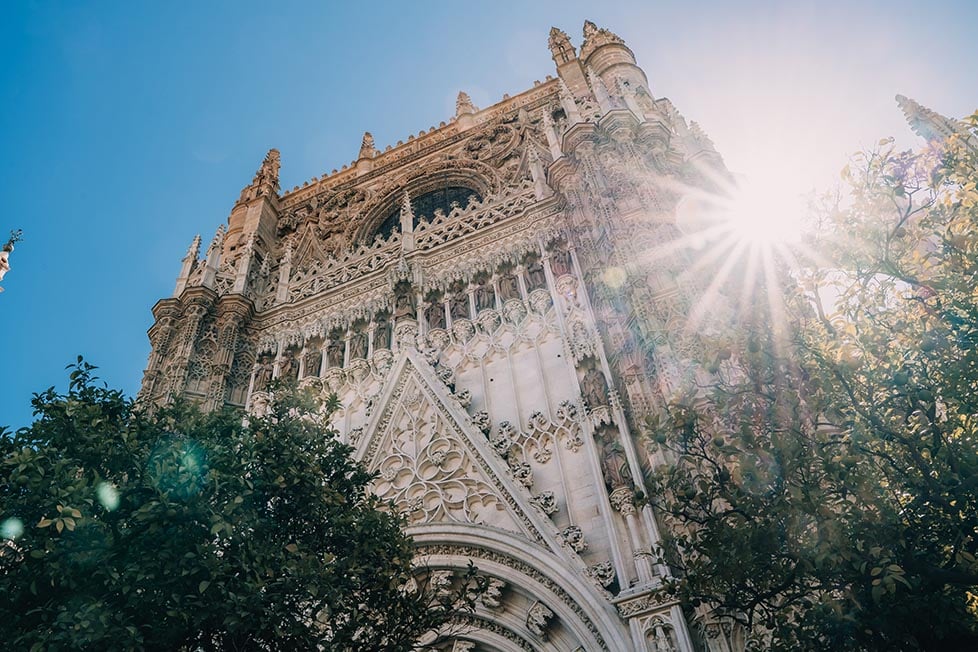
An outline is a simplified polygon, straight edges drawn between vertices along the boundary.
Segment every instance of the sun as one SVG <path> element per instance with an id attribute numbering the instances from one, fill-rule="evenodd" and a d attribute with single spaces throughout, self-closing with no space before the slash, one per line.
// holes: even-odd
<path id="1" fill-rule="evenodd" d="M 735 176 L 704 169 L 710 189 L 683 186 L 675 188 L 681 197 L 675 209 L 675 223 L 680 232 L 679 237 L 668 245 L 646 253 L 649 262 L 683 251 L 690 264 L 679 280 L 689 279 L 699 289 L 685 326 L 691 332 L 699 331 L 714 319 L 724 320 L 723 315 L 764 306 L 770 313 L 771 325 L 778 331 L 784 320 L 783 303 L 783 284 L 787 271 L 798 266 L 799 260 L 807 257 L 803 243 L 802 216 L 805 210 L 803 199 L 787 169 L 778 174 L 767 174 L 762 177 Z"/>
<path id="2" fill-rule="evenodd" d="M 799 217 L 803 209 L 800 196 L 788 189 L 791 184 L 778 182 L 769 178 L 762 182 L 752 177 L 741 176 L 734 182 L 724 180 L 717 192 L 709 192 L 690 189 L 679 202 L 676 211 L 677 226 L 691 241 L 702 240 L 702 244 L 748 245 L 752 248 L 780 248 L 793 246 L 801 240 L 801 226 Z"/>
<path id="3" fill-rule="evenodd" d="M 729 230 L 732 237 L 759 245 L 772 247 L 793 245 L 799 242 L 801 238 L 800 216 L 802 208 L 799 197 L 771 182 L 759 183 L 749 178 L 745 178 L 732 188 L 728 198 L 719 199 L 715 219 Z"/>

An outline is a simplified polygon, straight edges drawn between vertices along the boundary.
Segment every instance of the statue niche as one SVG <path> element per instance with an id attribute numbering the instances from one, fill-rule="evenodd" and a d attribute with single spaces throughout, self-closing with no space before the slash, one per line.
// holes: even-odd
<path id="1" fill-rule="evenodd" d="M 452 296 L 450 300 L 450 312 L 453 319 L 469 319 L 470 317 L 468 294 L 461 290 L 457 290 Z"/>
<path id="2" fill-rule="evenodd" d="M 349 346 L 350 360 L 365 359 L 367 356 L 367 334 L 361 331 L 353 331 L 350 337 Z"/>
<path id="3" fill-rule="evenodd" d="M 443 302 L 437 297 L 432 297 L 429 301 L 427 312 L 427 318 L 429 330 L 446 329 L 446 322 L 444 306 Z"/>
<path id="4" fill-rule="evenodd" d="M 405 283 L 401 283 L 395 290 L 395 304 L 394 315 L 395 319 L 415 319 L 416 311 L 414 300 L 410 286 Z"/>
<path id="5" fill-rule="evenodd" d="M 373 348 L 375 352 L 381 350 L 390 349 L 391 338 L 390 323 L 386 314 L 376 316 L 375 321 L 373 339 Z"/>
<path id="6" fill-rule="evenodd" d="M 327 363 L 329 368 L 339 368 L 343 366 L 344 354 L 344 347 L 342 339 L 340 339 L 339 335 L 334 333 L 330 338 L 330 342 L 327 348 Z"/>

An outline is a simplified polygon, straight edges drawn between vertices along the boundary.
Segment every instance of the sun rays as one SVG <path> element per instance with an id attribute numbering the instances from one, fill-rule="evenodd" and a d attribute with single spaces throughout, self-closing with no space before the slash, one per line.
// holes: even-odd
<path id="1" fill-rule="evenodd" d="M 686 263 L 677 280 L 679 284 L 697 289 L 684 327 L 688 333 L 716 330 L 735 315 L 763 311 L 763 318 L 774 337 L 775 348 L 780 348 L 785 334 L 784 284 L 786 271 L 797 268 L 802 260 L 810 260 L 814 255 L 803 246 L 802 217 L 805 211 L 801 194 L 792 190 L 796 186 L 786 177 L 792 173 L 788 170 L 759 179 L 755 177 L 734 178 L 701 165 L 697 170 L 710 189 L 674 183 L 669 189 L 680 197 L 675 212 L 676 238 L 645 253 L 640 263 L 653 267 L 667 259 L 684 258 Z"/>

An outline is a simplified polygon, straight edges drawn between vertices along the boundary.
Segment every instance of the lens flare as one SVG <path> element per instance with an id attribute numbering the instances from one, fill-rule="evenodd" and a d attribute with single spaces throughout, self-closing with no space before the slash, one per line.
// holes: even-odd
<path id="1" fill-rule="evenodd" d="M 23 534 L 24 530 L 24 525 L 22 520 L 16 517 L 11 517 L 4 520 L 0 525 L 0 537 L 10 540 L 15 540 Z"/>
<path id="2" fill-rule="evenodd" d="M 114 511 L 119 505 L 120 500 L 118 491 L 111 483 L 103 482 L 98 485 L 96 491 L 97 499 L 102 506 L 108 511 Z"/>

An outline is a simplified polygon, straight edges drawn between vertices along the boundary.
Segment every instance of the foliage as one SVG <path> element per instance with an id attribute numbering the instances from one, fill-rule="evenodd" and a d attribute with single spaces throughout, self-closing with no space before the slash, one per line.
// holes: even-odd
<path id="1" fill-rule="evenodd" d="M 978 191 L 978 113 L 970 119 L 971 133 L 916 153 L 895 151 L 890 140 L 855 158 L 844 173 L 848 191 L 817 207 L 807 260 L 779 274 L 783 310 L 770 311 L 767 290 L 776 289 L 771 278 L 739 315 L 737 326 L 717 340 L 701 362 L 709 377 L 672 404 L 666 417 L 650 423 L 650 446 L 663 461 L 651 478 L 659 510 L 674 533 L 673 546 L 662 551 L 679 573 L 664 589 L 707 618 L 732 618 L 744 624 L 756 647 L 774 650 L 978 650 Z"/>
<path id="2" fill-rule="evenodd" d="M 8 649 L 229 649 L 408 650 L 420 637 L 443 626 L 466 591 L 436 597 L 412 563 L 412 548 L 395 517 L 367 490 L 372 475 L 350 458 L 351 451 L 324 424 L 320 403 L 300 390 L 280 388 L 266 416 L 244 418 L 234 411 L 204 414 L 188 404 L 175 404 L 148 413 L 117 392 L 95 382 L 90 365 L 78 357 L 65 395 L 51 389 L 34 396 L 36 420 L 31 427 L 0 437 L 0 520 L 6 540 L 0 550 L 0 638 Z"/>

